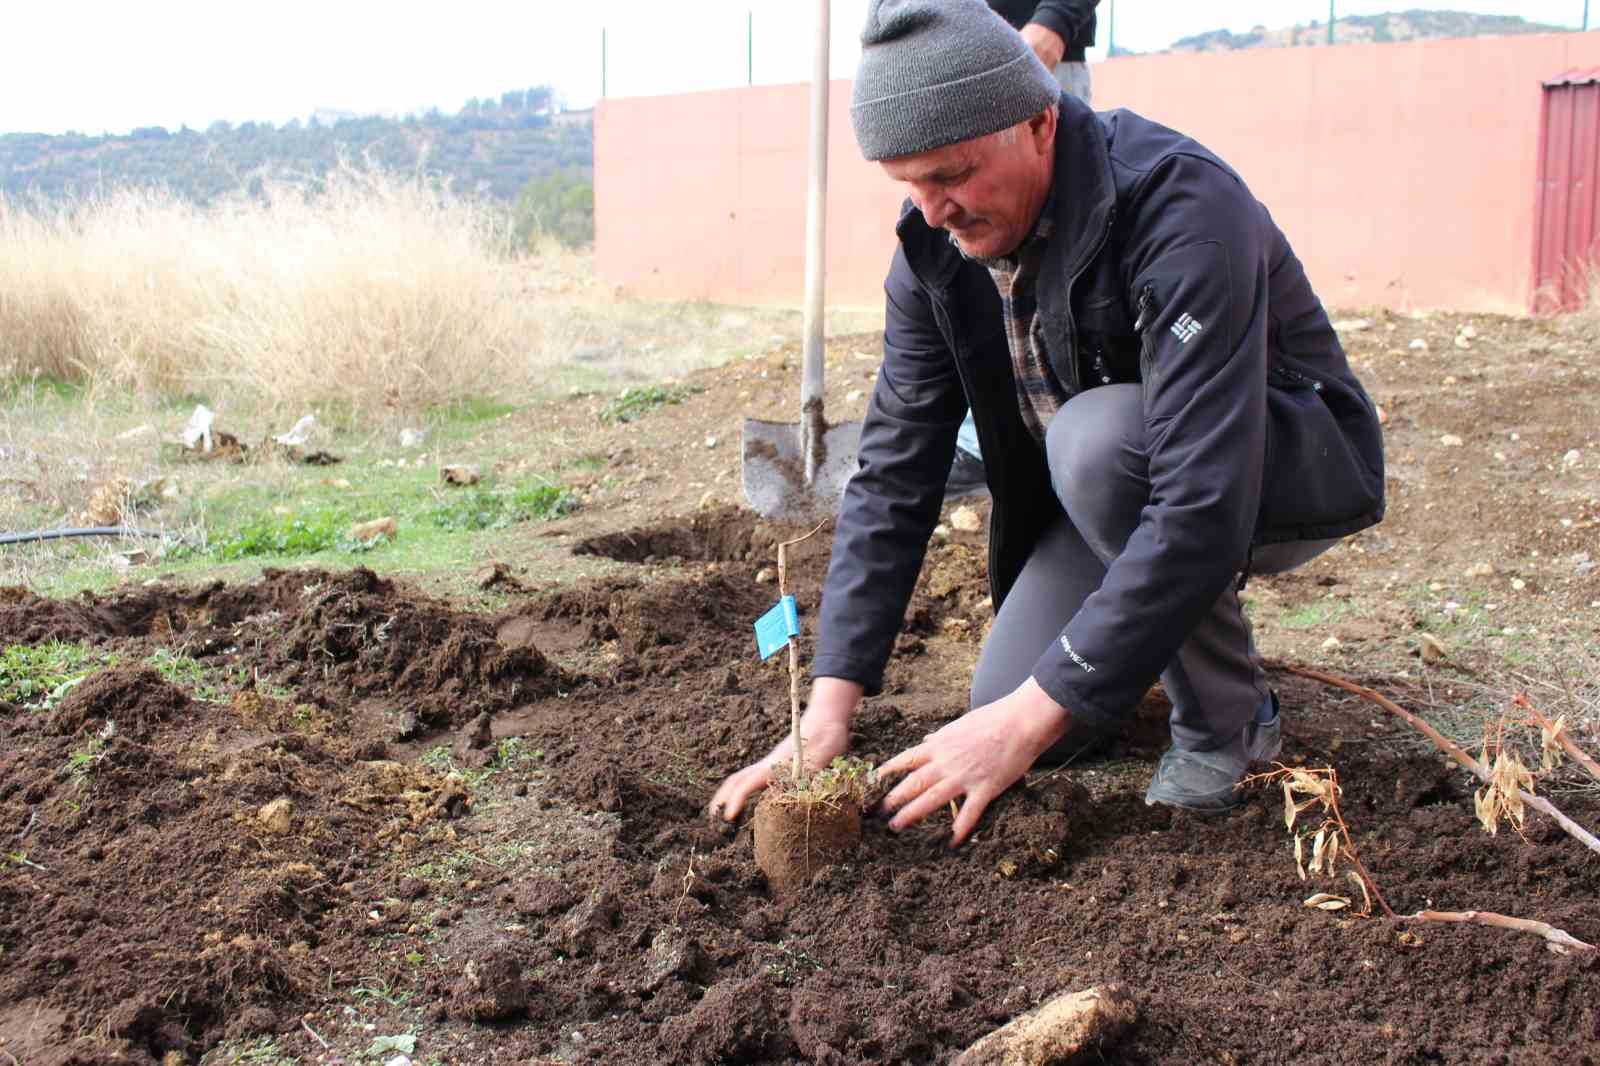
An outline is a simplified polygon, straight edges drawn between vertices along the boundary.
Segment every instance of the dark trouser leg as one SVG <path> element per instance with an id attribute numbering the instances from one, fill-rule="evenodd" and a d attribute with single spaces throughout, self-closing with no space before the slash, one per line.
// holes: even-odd
<path id="1" fill-rule="evenodd" d="M 1070 522 L 1063 519 L 1051 528 L 1034 549 L 1019 578 L 1004 601 L 982 649 L 974 672 L 970 700 L 972 709 L 1006 696 L 1028 678 L 1046 648 L 1103 580 L 1105 568 Z M 1098 738 L 1082 728 L 1072 730 L 1040 759 L 1046 762 L 1061 762 L 1072 758 L 1084 745 Z"/>
<path id="2" fill-rule="evenodd" d="M 1000 611 L 975 673 L 972 698 L 975 707 L 1011 691 L 1029 675 L 1039 656 L 1102 581 L 1108 564 L 1122 551 L 1150 497 L 1143 414 L 1138 385 L 1114 385 L 1092 389 L 1070 400 L 1053 421 L 1045 443 L 1054 486 L 1069 518 L 1041 541 Z M 1230 585 L 1196 627 L 1161 677 L 1174 706 L 1170 722 L 1174 746 L 1184 750 L 1207 751 L 1232 743 L 1270 698 L 1250 627 L 1236 593 Z M 1260 548 L 1253 569 L 1271 573 L 1299 565 L 1329 547 L 1332 541 Z"/>

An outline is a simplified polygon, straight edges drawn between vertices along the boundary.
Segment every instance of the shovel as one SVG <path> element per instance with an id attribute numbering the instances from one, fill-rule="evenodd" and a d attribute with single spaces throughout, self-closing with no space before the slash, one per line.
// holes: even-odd
<path id="1" fill-rule="evenodd" d="M 804 328 L 799 424 L 746 418 L 742 435 L 742 477 L 745 494 L 753 510 L 765 517 L 799 521 L 835 514 L 846 484 L 856 469 L 861 423 L 853 420 L 830 426 L 824 416 L 824 272 L 829 73 L 829 0 L 818 0 L 814 72 L 810 100 L 811 145 L 809 157 Z"/>

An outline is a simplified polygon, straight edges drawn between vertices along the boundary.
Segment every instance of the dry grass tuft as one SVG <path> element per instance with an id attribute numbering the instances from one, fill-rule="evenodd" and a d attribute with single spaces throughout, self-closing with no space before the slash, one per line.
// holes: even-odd
<path id="1" fill-rule="evenodd" d="M 416 409 L 469 396 L 498 395 L 532 384 L 550 367 L 541 329 L 549 301 L 528 296 L 528 266 L 503 258 L 503 217 L 491 208 L 449 195 L 424 181 L 346 167 L 332 174 L 318 192 L 279 184 L 260 197 L 200 208 L 161 191 L 120 190 L 67 206 L 0 204 L 0 380 L 44 376 L 142 396 L 192 392 L 219 401 L 240 397 L 271 410 L 321 408 L 337 417 Z"/>

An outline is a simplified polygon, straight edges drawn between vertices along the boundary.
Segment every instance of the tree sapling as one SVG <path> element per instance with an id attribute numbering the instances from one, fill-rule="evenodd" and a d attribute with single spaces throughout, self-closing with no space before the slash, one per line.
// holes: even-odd
<path id="1" fill-rule="evenodd" d="M 794 753 L 788 766 L 774 766 L 774 780 L 754 810 L 753 829 L 756 861 L 775 893 L 784 896 L 808 884 L 814 871 L 842 860 L 860 843 L 862 805 L 876 778 L 871 765 L 853 758 L 837 758 L 828 766 L 807 772 L 800 725 L 798 624 L 791 612 L 787 626 L 791 744 Z M 778 558 L 779 612 L 791 611 L 787 589 L 787 548 L 808 539 L 822 528 L 821 524 L 806 535 L 777 545 Z"/>

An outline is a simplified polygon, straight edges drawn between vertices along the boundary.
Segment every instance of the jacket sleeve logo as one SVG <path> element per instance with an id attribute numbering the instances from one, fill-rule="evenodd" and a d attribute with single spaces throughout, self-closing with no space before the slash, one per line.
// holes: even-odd
<path id="1" fill-rule="evenodd" d="M 1169 329 L 1181 344 L 1185 344 L 1203 330 L 1203 325 L 1187 313 L 1183 313 L 1173 324 Z"/>
<path id="2" fill-rule="evenodd" d="M 1062 634 L 1059 638 L 1059 642 L 1065 652 L 1074 663 L 1088 673 L 1092 673 L 1096 669 L 1074 650 L 1066 635 Z"/>

